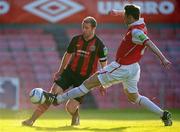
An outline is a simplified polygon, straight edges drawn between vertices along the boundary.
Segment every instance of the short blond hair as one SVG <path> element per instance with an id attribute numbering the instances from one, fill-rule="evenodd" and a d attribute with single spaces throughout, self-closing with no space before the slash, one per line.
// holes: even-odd
<path id="1" fill-rule="evenodd" d="M 82 24 L 85 23 L 90 23 L 92 27 L 96 27 L 97 26 L 97 22 L 95 18 L 90 16 L 89 16 L 85 18 L 84 18 L 82 22 Z"/>

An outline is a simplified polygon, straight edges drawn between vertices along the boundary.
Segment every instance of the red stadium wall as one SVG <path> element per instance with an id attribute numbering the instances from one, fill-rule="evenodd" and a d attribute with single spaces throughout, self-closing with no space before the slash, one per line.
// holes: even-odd
<path id="1" fill-rule="evenodd" d="M 0 17 L 0 23 L 23 23 L 27 24 L 39 23 L 43 24 L 50 23 L 60 23 L 58 24 L 65 23 L 80 23 L 84 17 L 91 15 L 95 17 L 99 23 L 123 23 L 122 17 L 112 17 L 107 14 L 109 10 L 114 9 L 122 9 L 123 11 L 123 6 L 128 3 L 133 3 L 139 5 L 141 8 L 142 15 L 148 23 L 180 23 L 180 18 L 178 13 L 180 12 L 180 2 L 177 0 L 149 0 L 147 1 L 141 0 L 88 0 L 37 0 L 39 1 L 32 0 L 6 0 L 0 2 L 0 10 L 1 8 Z"/>

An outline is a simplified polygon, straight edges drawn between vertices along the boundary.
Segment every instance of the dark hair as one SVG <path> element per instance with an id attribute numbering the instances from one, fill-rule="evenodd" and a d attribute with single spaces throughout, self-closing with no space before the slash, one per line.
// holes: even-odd
<path id="1" fill-rule="evenodd" d="M 97 25 L 96 19 L 93 17 L 89 16 L 85 18 L 84 19 L 82 23 L 82 24 L 85 23 L 90 23 L 92 27 L 96 27 Z"/>
<path id="2" fill-rule="evenodd" d="M 135 19 L 139 19 L 140 15 L 140 8 L 134 5 L 127 5 L 124 7 L 125 13 L 127 16 L 130 15 Z"/>

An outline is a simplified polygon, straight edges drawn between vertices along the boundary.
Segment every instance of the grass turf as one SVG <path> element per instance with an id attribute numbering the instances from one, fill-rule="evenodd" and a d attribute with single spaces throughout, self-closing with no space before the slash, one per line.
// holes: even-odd
<path id="1" fill-rule="evenodd" d="M 61 110 L 50 110 L 43 115 L 40 119 L 36 121 L 33 127 L 29 127 L 21 126 L 21 122 L 25 119 L 26 119 L 31 115 L 32 111 L 30 111 L 24 110 L 20 111 L 0 110 L 0 132 L 32 132 L 36 131 L 41 132 L 58 132 L 62 131 L 67 132 L 103 132 L 155 132 L 180 132 L 180 110 L 171 110 L 173 117 L 173 126 L 169 127 L 164 127 L 163 124 L 159 118 L 155 115 L 145 110 L 81 110 L 81 124 L 80 126 L 72 127 L 68 124 L 70 124 L 70 117 L 65 111 Z"/>

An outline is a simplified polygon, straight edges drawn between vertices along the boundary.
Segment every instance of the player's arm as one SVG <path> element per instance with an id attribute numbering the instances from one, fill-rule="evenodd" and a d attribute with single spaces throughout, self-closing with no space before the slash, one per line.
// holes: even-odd
<path id="1" fill-rule="evenodd" d="M 105 89 L 101 86 L 100 85 L 99 90 L 101 96 L 105 96 L 106 94 L 106 89 Z M 107 65 L 107 64 L 107 59 L 103 61 L 99 61 L 102 69 L 103 68 Z"/>
<path id="2" fill-rule="evenodd" d="M 102 69 L 103 68 L 107 65 L 107 56 L 108 52 L 106 47 L 104 46 L 101 51 L 100 55 L 101 59 L 100 57 L 99 61 Z"/>
<path id="3" fill-rule="evenodd" d="M 105 96 L 106 94 L 106 89 L 105 89 L 101 86 L 100 85 L 99 90 L 101 96 Z M 104 61 L 100 61 L 101 68 L 104 68 L 107 64 L 107 59 Z"/>
<path id="4" fill-rule="evenodd" d="M 113 16 L 117 16 L 122 15 L 123 11 L 121 10 L 117 10 L 113 9 L 109 11 L 108 14 Z"/>
<path id="5" fill-rule="evenodd" d="M 107 56 L 108 52 L 107 47 L 106 48 L 103 44 L 100 46 L 99 55 L 98 53 L 99 59 L 99 61 L 102 69 L 103 68 L 107 65 Z"/>
<path id="6" fill-rule="evenodd" d="M 72 56 L 72 54 L 70 53 L 65 52 L 65 53 L 62 58 L 60 65 L 57 72 L 54 74 L 54 80 L 57 80 L 61 74 L 68 64 Z"/>
<path id="7" fill-rule="evenodd" d="M 107 60 L 102 62 L 100 61 L 101 68 L 104 68 L 107 64 Z"/>
<path id="8" fill-rule="evenodd" d="M 63 72 L 66 67 L 69 63 L 70 59 L 71 61 L 72 53 L 76 52 L 75 51 L 75 45 L 77 37 L 74 37 L 71 41 L 68 47 L 66 52 L 65 53 L 62 58 L 62 60 L 59 67 L 58 71 L 54 74 L 54 80 L 57 80 L 62 72 Z"/>
<path id="9" fill-rule="evenodd" d="M 172 62 L 168 61 L 162 53 L 157 47 L 148 37 L 143 31 L 138 29 L 134 29 L 132 32 L 132 41 L 136 44 L 140 45 L 144 45 L 149 48 L 149 49 L 153 51 L 154 54 L 158 56 L 158 57 L 161 61 L 163 65 L 167 68 L 169 68 L 169 66 L 171 63 Z"/>
<path id="10" fill-rule="evenodd" d="M 162 53 L 158 48 L 151 40 L 147 40 L 144 44 L 146 46 L 159 58 L 163 66 L 168 69 L 170 67 L 171 63 Z"/>
<path id="11" fill-rule="evenodd" d="M 107 59 L 108 51 L 106 46 L 105 48 L 105 46 L 101 41 L 101 44 L 99 50 L 98 57 L 99 55 L 99 61 L 102 69 L 103 68 L 107 65 Z M 99 91 L 101 95 L 101 96 L 105 96 L 106 94 L 106 89 L 105 89 L 101 86 L 99 87 Z"/>
<path id="12" fill-rule="evenodd" d="M 70 53 L 65 52 L 65 54 L 64 54 L 59 67 L 58 72 L 60 75 L 66 67 L 70 60 L 72 56 L 72 54 Z"/>

